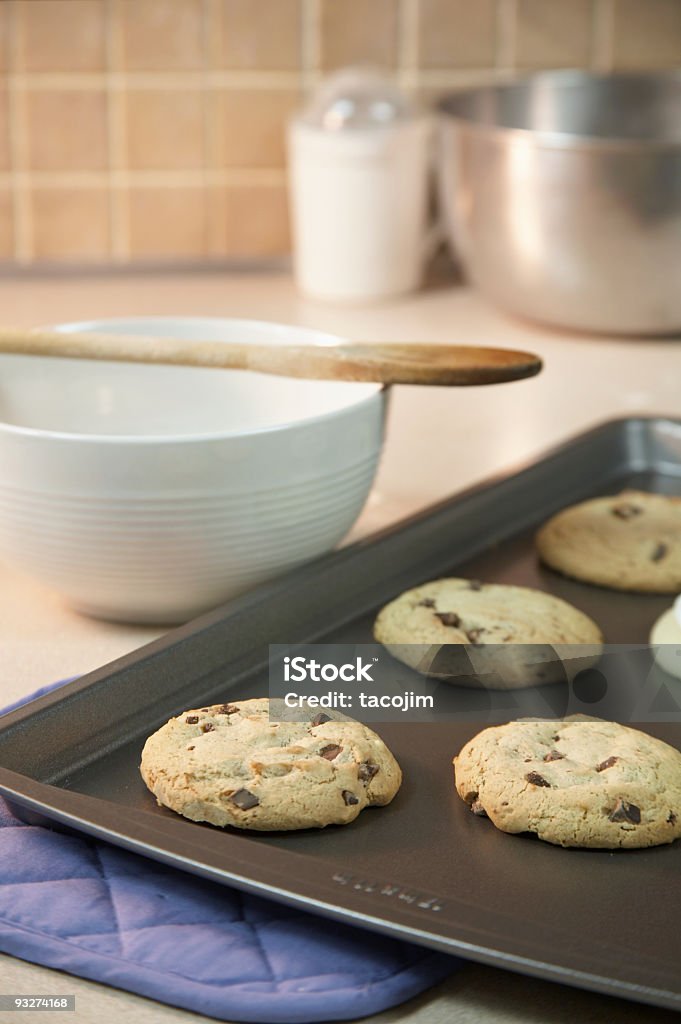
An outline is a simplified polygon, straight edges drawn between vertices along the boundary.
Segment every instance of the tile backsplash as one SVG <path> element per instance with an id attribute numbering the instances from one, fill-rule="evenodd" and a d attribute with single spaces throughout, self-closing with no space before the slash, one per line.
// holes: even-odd
<path id="1" fill-rule="evenodd" d="M 504 78 L 518 71 L 546 67 L 577 66 L 599 69 L 668 67 L 681 65 L 681 0 L 0 0 L 0 261 L 7 263 L 105 263 L 262 259 L 284 255 L 289 249 L 283 125 L 308 92 L 330 70 L 350 63 L 369 62 L 392 69 L 403 87 L 429 101 L 441 91 Z"/>

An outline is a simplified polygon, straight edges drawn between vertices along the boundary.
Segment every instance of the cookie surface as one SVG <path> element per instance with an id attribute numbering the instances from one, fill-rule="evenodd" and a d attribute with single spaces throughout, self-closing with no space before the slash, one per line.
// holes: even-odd
<path id="1" fill-rule="evenodd" d="M 467 686 L 514 689 L 564 680 L 597 659 L 602 641 L 600 629 L 591 619 L 565 601 L 534 589 L 454 578 L 430 581 L 406 592 L 381 610 L 374 625 L 374 638 L 386 646 L 394 657 L 425 675 Z"/>
<path id="2" fill-rule="evenodd" d="M 681 835 L 681 753 L 665 743 L 635 729 L 596 719 L 576 718 L 572 720 L 518 721 L 485 730 L 468 742 L 454 760 L 456 791 L 476 815 L 487 816 L 499 830 L 510 833 L 533 832 L 544 841 L 567 847 L 609 848 L 636 848 L 670 843 Z"/>
<path id="3" fill-rule="evenodd" d="M 161 804 L 192 820 L 256 830 L 290 830 L 351 823 L 366 806 L 389 804 L 401 785 L 401 771 L 393 755 L 377 735 L 360 723 L 330 720 L 312 724 L 327 715 L 312 717 L 310 723 L 269 722 L 270 701 L 264 698 L 189 710 L 174 718 L 148 738 L 144 747 L 140 770 L 145 783 Z"/>
<path id="4" fill-rule="evenodd" d="M 594 499 L 565 509 L 550 519 L 539 531 L 536 538 L 537 549 L 543 562 L 552 568 L 574 578 L 610 588 L 635 592 L 674 593 L 681 591 L 681 498 L 634 491 L 626 491 L 617 496 Z"/>

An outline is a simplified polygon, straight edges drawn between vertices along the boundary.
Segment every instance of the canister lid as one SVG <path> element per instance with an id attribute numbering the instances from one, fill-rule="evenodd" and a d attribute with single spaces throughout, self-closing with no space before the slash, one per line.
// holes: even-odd
<path id="1" fill-rule="evenodd" d="M 296 120 L 310 127 L 327 132 L 337 132 L 388 128 L 418 116 L 417 108 L 399 89 L 389 77 L 377 69 L 364 67 L 351 67 L 338 71 L 324 80 Z"/>

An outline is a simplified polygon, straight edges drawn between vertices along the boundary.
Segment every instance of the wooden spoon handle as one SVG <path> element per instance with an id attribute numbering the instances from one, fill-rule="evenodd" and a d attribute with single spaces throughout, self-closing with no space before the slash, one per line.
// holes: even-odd
<path id="1" fill-rule="evenodd" d="M 17 354 L 218 368 L 249 369 L 265 373 L 302 378 L 405 384 L 463 386 L 496 383 L 532 376 L 541 370 L 541 361 L 533 354 L 504 349 L 426 344 L 344 344 L 331 346 L 246 344 L 118 334 L 78 333 L 0 328 L 0 352 Z"/>
<path id="2" fill-rule="evenodd" d="M 245 346 L 174 338 L 141 335 L 80 332 L 65 332 L 37 329 L 0 328 L 0 353 L 5 353 L 126 362 L 225 368 L 245 368 Z"/>

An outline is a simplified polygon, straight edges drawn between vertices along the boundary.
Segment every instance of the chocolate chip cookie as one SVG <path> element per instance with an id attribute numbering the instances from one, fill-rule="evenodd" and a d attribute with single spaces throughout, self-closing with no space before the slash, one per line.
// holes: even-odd
<path id="1" fill-rule="evenodd" d="M 510 833 L 533 832 L 544 841 L 565 847 L 614 848 L 637 848 L 671 843 L 681 835 L 681 753 L 665 743 L 633 728 L 584 716 L 561 720 L 522 720 L 484 730 L 466 744 L 454 761 L 456 790 L 474 814 L 488 817 L 499 830 Z"/>
<path id="2" fill-rule="evenodd" d="M 658 593 L 676 593 L 681 591 L 681 498 L 636 491 L 626 491 L 614 497 L 598 498 L 565 509 L 550 519 L 537 533 L 536 544 L 540 557 L 545 564 L 570 577 L 618 590 Z"/>
<path id="3" fill-rule="evenodd" d="M 389 804 L 401 785 L 401 771 L 393 755 L 375 733 L 360 723 L 330 720 L 325 714 L 311 714 L 309 723 L 270 721 L 270 700 L 253 699 L 187 711 L 173 719 L 147 739 L 142 755 L 140 774 L 159 803 L 192 820 L 251 830 L 291 830 L 351 823 L 366 806 Z"/>
<path id="4" fill-rule="evenodd" d="M 596 661 L 601 651 L 602 636 L 597 624 L 565 601 L 534 589 L 455 578 L 431 581 L 404 593 L 381 610 L 374 625 L 374 639 L 384 644 L 394 657 L 427 676 L 471 687 L 517 689 L 565 680 Z"/>

